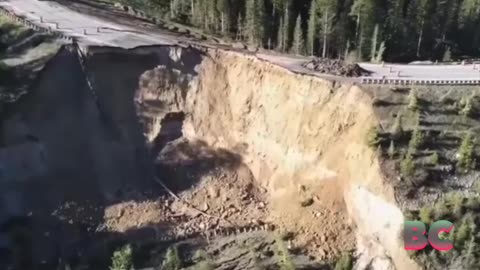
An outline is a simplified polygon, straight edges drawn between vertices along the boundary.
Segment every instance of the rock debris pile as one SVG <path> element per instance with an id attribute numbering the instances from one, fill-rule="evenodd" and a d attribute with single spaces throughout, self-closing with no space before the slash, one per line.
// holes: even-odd
<path id="1" fill-rule="evenodd" d="M 371 72 L 362 68 L 357 64 L 349 64 L 342 60 L 334 59 L 320 58 L 316 58 L 302 65 L 307 68 L 321 73 L 329 74 L 339 76 L 350 77 L 354 77 L 367 76 L 371 74 Z"/>

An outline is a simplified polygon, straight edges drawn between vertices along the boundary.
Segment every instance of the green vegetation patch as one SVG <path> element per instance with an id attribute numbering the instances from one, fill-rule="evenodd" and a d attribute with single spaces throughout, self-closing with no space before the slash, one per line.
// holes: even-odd
<path id="1" fill-rule="evenodd" d="M 474 269 L 480 262 L 480 214 L 478 210 L 480 209 L 480 197 L 478 194 L 472 195 L 464 195 L 459 192 L 451 192 L 438 201 L 432 206 L 425 206 L 415 213 L 410 213 L 411 218 L 420 220 L 429 226 L 434 222 L 440 220 L 450 220 L 455 226 L 451 233 L 443 235 L 452 241 L 455 248 L 447 252 L 438 252 L 429 247 L 423 250 L 415 252 L 411 252 L 412 257 L 429 269 L 439 269 L 443 266 L 462 264 L 463 269 Z"/>
<path id="2" fill-rule="evenodd" d="M 31 30 L 5 16 L 0 15 L 0 52 L 1 52 L 10 45 L 18 41 L 33 31 Z"/>
<path id="3" fill-rule="evenodd" d="M 130 245 L 126 245 L 121 248 L 113 253 L 112 260 L 112 266 L 111 264 L 110 270 L 133 270 L 133 259 L 132 248 Z"/>

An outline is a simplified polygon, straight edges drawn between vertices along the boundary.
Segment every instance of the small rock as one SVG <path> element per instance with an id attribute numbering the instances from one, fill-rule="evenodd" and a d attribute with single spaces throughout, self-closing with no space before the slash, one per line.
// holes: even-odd
<path id="1" fill-rule="evenodd" d="M 320 248 L 318 248 L 318 253 L 322 258 L 326 256 L 326 251 L 324 249 Z"/>
<path id="2" fill-rule="evenodd" d="M 259 203 L 257 208 L 260 209 L 266 208 L 265 207 L 265 203 L 263 202 L 261 202 Z"/>
<path id="3" fill-rule="evenodd" d="M 294 237 L 294 233 L 292 232 L 284 232 L 283 234 L 282 232 L 281 239 L 284 241 L 288 241 L 293 239 Z"/>
<path id="4" fill-rule="evenodd" d="M 312 205 L 314 202 L 315 201 L 311 198 L 309 198 L 301 202 L 301 206 L 303 207 L 307 207 Z"/>
<path id="5" fill-rule="evenodd" d="M 202 209 L 203 211 L 207 211 L 209 209 L 209 205 L 205 202 Z"/>
<path id="6" fill-rule="evenodd" d="M 267 257 L 273 257 L 274 256 L 274 252 L 270 250 L 267 250 L 263 252 L 263 255 Z"/>
<path id="7" fill-rule="evenodd" d="M 218 189 L 214 187 L 210 186 L 208 189 L 208 193 L 211 198 L 218 198 L 220 195 L 220 193 Z"/>

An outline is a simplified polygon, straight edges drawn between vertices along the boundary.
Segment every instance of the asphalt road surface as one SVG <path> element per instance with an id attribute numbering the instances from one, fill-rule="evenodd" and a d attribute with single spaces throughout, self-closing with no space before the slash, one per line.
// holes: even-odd
<path id="1" fill-rule="evenodd" d="M 130 27 L 75 11 L 55 2 L 34 0 L 1 0 L 0 6 L 15 13 L 16 15 L 21 16 L 38 25 L 45 27 L 50 27 L 55 31 L 61 32 L 66 35 L 76 37 L 81 45 L 101 45 L 128 48 L 149 45 L 174 45 L 180 41 L 178 36 L 153 32 L 148 32 L 141 28 Z M 367 77 L 344 79 L 361 83 L 386 84 L 407 84 L 411 83 L 428 84 L 480 84 L 480 64 L 456 65 L 442 65 L 438 64 L 422 65 L 379 64 L 361 63 L 359 66 L 374 73 Z M 286 68 L 294 72 L 311 74 L 326 78 L 336 78 L 333 76 L 316 73 L 301 66 L 309 58 L 269 53 L 257 53 L 257 57 Z"/>
<path id="2" fill-rule="evenodd" d="M 176 43 L 175 37 L 166 35 L 153 35 L 128 27 L 104 20 L 99 18 L 76 12 L 55 2 L 34 0 L 5 0 L 0 2 L 0 6 L 8 10 L 12 11 L 17 15 L 22 16 L 34 23 L 46 27 L 50 27 L 55 31 L 61 32 L 70 36 L 77 37 L 80 43 L 87 45 L 100 45 L 130 48 L 140 46 L 160 44 L 171 45 Z"/>

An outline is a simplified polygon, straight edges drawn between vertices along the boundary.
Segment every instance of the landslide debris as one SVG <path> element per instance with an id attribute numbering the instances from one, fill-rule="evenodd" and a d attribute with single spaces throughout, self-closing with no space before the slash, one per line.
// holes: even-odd
<path id="1" fill-rule="evenodd" d="M 196 86 L 197 66 L 203 58 L 194 50 L 163 46 L 130 50 L 103 48 L 91 49 L 83 66 L 73 46 L 64 46 L 40 70 L 27 87 L 28 92 L 11 105 L 9 115 L 2 115 L 2 130 L 0 154 L 2 169 L 0 204 L 1 223 L 14 224 L 4 227 L 0 233 L 1 254 L 0 266 L 7 268 L 21 261 L 40 269 L 57 269 L 59 263 L 68 264 L 71 268 L 108 269 L 113 252 L 126 242 L 133 245 L 135 265 L 155 268 L 160 265 L 146 264 L 156 257 L 150 251 L 140 252 L 140 247 L 150 241 L 169 249 L 178 241 L 162 243 L 162 239 L 181 235 L 192 236 L 194 245 L 189 249 L 192 254 L 206 238 L 197 236 L 206 231 L 228 228 L 235 230 L 245 226 L 276 223 L 281 212 L 271 215 L 266 189 L 261 186 L 236 148 L 228 149 L 183 137 L 184 121 L 191 116 L 184 103 L 190 102 Z M 316 228 L 308 228 L 324 215 L 320 202 L 306 207 L 302 227 L 276 256 L 278 243 L 268 240 L 283 231 L 268 232 L 268 239 L 258 241 L 261 247 L 257 250 L 250 248 L 249 243 L 258 237 L 254 235 L 238 236 L 219 235 L 204 247 L 214 257 L 219 270 L 225 264 L 230 269 L 247 269 L 259 259 L 269 269 L 278 269 L 279 265 L 290 260 L 300 269 L 318 269 L 317 263 L 322 260 L 330 264 L 337 257 L 338 247 L 322 250 L 322 257 L 311 257 L 303 250 L 317 251 L 317 245 L 301 246 L 296 240 L 320 242 L 344 242 L 351 238 L 351 231 L 342 239 L 312 233 Z M 181 199 L 209 214 L 202 215 L 168 195 L 149 177 L 150 170 L 173 190 Z M 330 207 L 344 211 L 340 196 Z M 288 224 L 287 230 L 297 230 L 297 224 Z M 295 212 L 300 205 L 299 201 L 289 212 Z M 218 241 L 231 241 L 216 248 Z M 18 222 L 12 215 L 21 216 L 23 222 Z M 211 93 L 217 92 L 215 85 L 210 85 Z M 10 64 L 24 59 L 11 58 Z M 345 223 L 344 213 L 337 222 Z"/>
<path id="2" fill-rule="evenodd" d="M 362 68 L 357 64 L 346 63 L 345 61 L 336 59 L 322 58 L 316 58 L 306 63 L 302 64 L 302 66 L 315 71 L 321 73 L 339 76 L 346 77 L 354 77 L 367 76 L 371 74 L 371 72 Z"/>

